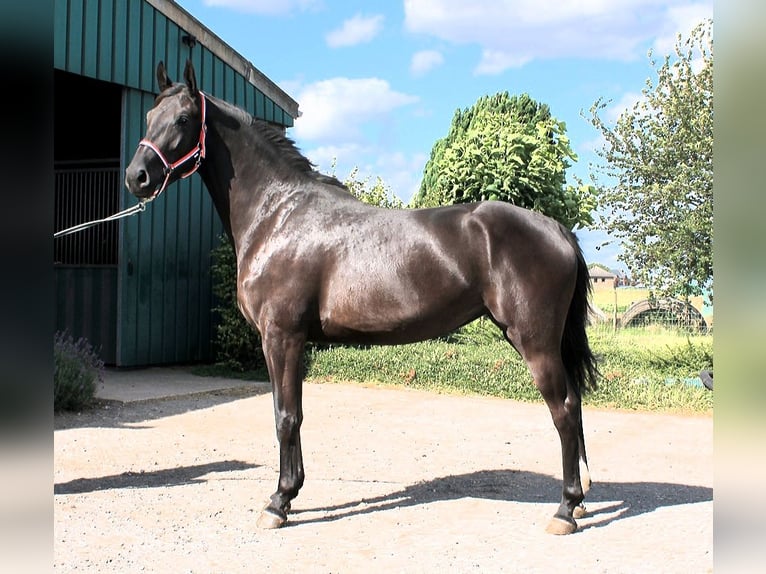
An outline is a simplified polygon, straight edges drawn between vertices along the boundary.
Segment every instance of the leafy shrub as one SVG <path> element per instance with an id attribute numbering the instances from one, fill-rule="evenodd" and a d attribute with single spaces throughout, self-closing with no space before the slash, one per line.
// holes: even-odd
<path id="1" fill-rule="evenodd" d="M 370 176 L 363 180 L 358 179 L 358 167 L 354 167 L 343 183 L 348 189 L 351 194 L 364 203 L 375 206 L 392 209 L 400 208 L 404 207 L 403 203 L 390 189 L 390 188 L 379 175 L 372 184 Z"/>
<path id="2" fill-rule="evenodd" d="M 85 338 L 79 338 L 76 342 L 68 332 L 57 332 L 54 336 L 54 408 L 56 412 L 66 410 L 79 410 L 91 406 L 94 400 L 97 383 L 103 381 L 103 362 Z"/>
<path id="3" fill-rule="evenodd" d="M 217 315 L 214 348 L 216 362 L 239 372 L 262 369 L 265 364 L 259 333 L 248 324 L 238 307 L 236 292 L 237 265 L 233 246 L 226 236 L 222 236 L 221 244 L 212 251 L 213 263 L 211 270 L 213 285 L 213 292 L 217 302 L 214 311 Z"/>

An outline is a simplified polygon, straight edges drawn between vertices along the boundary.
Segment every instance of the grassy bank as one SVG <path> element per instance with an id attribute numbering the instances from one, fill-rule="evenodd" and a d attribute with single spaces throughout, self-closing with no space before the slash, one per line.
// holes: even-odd
<path id="1" fill-rule="evenodd" d="M 399 385 L 436 391 L 494 396 L 517 400 L 538 402 L 542 400 L 525 365 L 516 352 L 506 342 L 494 341 L 479 345 L 438 341 L 429 341 L 400 347 L 375 347 L 360 349 L 341 347 L 313 351 L 306 379 L 317 381 L 351 381 L 389 385 Z M 643 333 L 592 334 L 592 346 L 599 359 L 602 376 L 598 389 L 584 396 L 584 404 L 593 406 L 648 411 L 691 413 L 711 413 L 713 405 L 712 391 L 689 385 L 702 368 L 712 368 L 712 340 L 668 335 L 647 338 Z"/>
<path id="2" fill-rule="evenodd" d="M 403 386 L 439 392 L 493 396 L 517 400 L 538 402 L 542 400 L 523 361 L 507 343 L 499 338 L 496 330 L 475 329 L 455 337 L 451 341 L 435 340 L 405 346 L 359 348 L 347 347 L 314 348 L 308 351 L 306 380 L 310 382 L 343 382 Z M 703 387 L 692 386 L 701 369 L 713 369 L 712 336 L 689 336 L 664 329 L 650 328 L 614 331 L 594 327 L 589 334 L 593 351 L 599 357 L 601 376 L 598 389 L 584 396 L 584 405 L 645 411 L 708 414 L 713 412 L 713 393 Z M 236 376 L 261 380 L 267 377 L 265 370 L 243 373 L 232 373 L 219 367 L 197 369 L 199 374 Z"/>

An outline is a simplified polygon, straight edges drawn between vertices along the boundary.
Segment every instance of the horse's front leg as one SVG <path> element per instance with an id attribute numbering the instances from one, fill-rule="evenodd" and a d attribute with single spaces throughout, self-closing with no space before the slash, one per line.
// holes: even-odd
<path id="1" fill-rule="evenodd" d="M 304 481 L 304 472 L 300 436 L 300 427 L 303 419 L 302 404 L 303 356 L 305 341 L 305 336 L 299 333 L 289 333 L 277 328 L 271 328 L 262 333 L 263 347 L 271 382 L 275 416 L 276 430 L 280 453 L 280 466 L 278 487 L 263 510 L 257 522 L 259 527 L 271 529 L 280 527 L 286 522 L 291 500 L 296 497 Z"/>

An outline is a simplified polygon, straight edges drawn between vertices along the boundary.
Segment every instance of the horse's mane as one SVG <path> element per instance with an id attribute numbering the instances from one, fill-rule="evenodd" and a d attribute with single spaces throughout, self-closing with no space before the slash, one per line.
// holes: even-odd
<path id="1" fill-rule="evenodd" d="M 250 116 L 252 124 L 261 134 L 267 142 L 271 144 L 283 161 L 296 171 L 304 174 L 311 178 L 320 182 L 338 186 L 344 189 L 347 187 L 335 177 L 323 174 L 317 170 L 315 165 L 299 151 L 294 141 L 285 135 L 280 128 L 271 123 L 256 117 Z"/>
<path id="2" fill-rule="evenodd" d="M 347 190 L 346 186 L 335 177 L 323 174 L 317 170 L 315 165 L 306 157 L 300 151 L 293 140 L 286 136 L 281 128 L 272 123 L 254 116 L 245 110 L 222 100 L 215 98 L 216 104 L 238 120 L 243 125 L 250 125 L 272 149 L 282 162 L 292 170 L 306 176 L 311 179 L 319 182 L 340 187 Z"/>

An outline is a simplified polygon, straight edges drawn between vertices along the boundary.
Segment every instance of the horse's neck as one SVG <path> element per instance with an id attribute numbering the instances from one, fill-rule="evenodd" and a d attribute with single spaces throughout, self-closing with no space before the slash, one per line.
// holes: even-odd
<path id="1" fill-rule="evenodd" d="M 269 144 L 258 131 L 259 127 L 250 123 L 245 115 L 220 105 L 211 106 L 208 118 L 208 133 L 207 156 L 200 173 L 213 201 L 230 239 L 238 246 L 261 229 L 270 227 L 270 220 L 278 214 L 286 202 L 290 201 L 291 189 L 297 190 L 297 186 L 279 185 L 282 179 L 273 161 L 269 161 L 263 152 Z"/>

